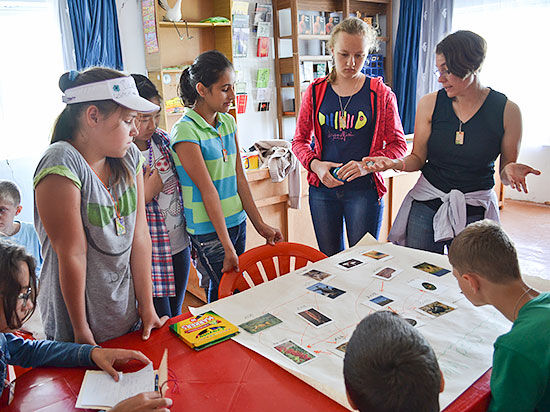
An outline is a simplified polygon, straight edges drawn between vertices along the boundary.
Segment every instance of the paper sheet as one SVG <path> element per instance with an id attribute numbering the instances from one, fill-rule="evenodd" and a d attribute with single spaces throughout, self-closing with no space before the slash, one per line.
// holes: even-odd
<path id="1" fill-rule="evenodd" d="M 448 257 L 388 244 L 376 244 L 365 239 L 361 244 L 328 259 L 314 263 L 294 272 L 235 295 L 196 309 L 191 309 L 192 314 L 212 310 L 238 325 L 269 313 L 283 322 L 253 334 L 243 331 L 232 339 L 271 360 L 349 409 L 346 398 L 343 377 L 343 357 L 335 348 L 349 340 L 358 322 L 377 309 L 363 303 L 369 296 L 389 294 L 394 301 L 382 308 L 418 319 L 417 330 L 425 336 L 434 349 L 446 381 L 445 391 L 440 395 L 440 407 L 445 408 L 486 371 L 492 364 L 493 344 L 496 338 L 510 329 L 511 324 L 492 307 L 475 308 L 460 292 L 456 281 L 451 273 L 438 277 L 412 267 L 424 262 L 450 269 Z M 334 275 L 322 281 L 328 285 L 346 292 L 333 298 L 306 289 L 319 281 L 301 274 L 314 269 Z M 316 357 L 301 364 L 281 355 L 273 346 L 288 339 Z M 298 317 L 295 313 L 313 307 L 334 321 L 321 328 L 317 328 Z M 434 317 L 418 312 L 417 308 L 435 301 L 445 302 L 456 309 Z M 382 264 L 397 268 L 402 271 L 389 281 L 375 278 L 371 275 L 379 270 Z M 407 284 L 419 278 L 441 286 L 442 294 L 436 290 L 424 291 Z M 337 263 L 351 258 L 368 261 L 364 264 L 348 269 L 340 268 Z M 390 255 L 384 262 L 365 258 L 362 254 L 374 250 Z"/>
<path id="2" fill-rule="evenodd" d="M 78 397 L 76 405 L 77 408 L 96 408 L 112 407 L 121 401 L 129 398 L 142 392 L 149 392 L 154 391 L 155 382 L 155 373 L 152 362 L 139 371 L 131 373 L 119 373 L 120 379 L 116 383 L 111 376 L 103 371 L 87 370 Z"/>

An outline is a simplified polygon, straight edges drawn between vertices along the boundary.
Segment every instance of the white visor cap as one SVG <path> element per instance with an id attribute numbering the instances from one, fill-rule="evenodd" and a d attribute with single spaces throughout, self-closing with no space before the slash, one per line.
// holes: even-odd
<path id="1" fill-rule="evenodd" d="M 116 78 L 87 84 L 67 89 L 62 99 L 64 103 L 70 104 L 94 101 L 108 100 L 112 100 L 124 107 L 140 112 L 148 113 L 158 111 L 160 107 L 140 96 L 137 89 L 134 78 L 129 76 Z"/>

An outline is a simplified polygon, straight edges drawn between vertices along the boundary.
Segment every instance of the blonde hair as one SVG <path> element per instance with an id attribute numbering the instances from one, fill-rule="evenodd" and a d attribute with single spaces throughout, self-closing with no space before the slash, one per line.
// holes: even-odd
<path id="1" fill-rule="evenodd" d="M 377 37 L 377 33 L 375 29 L 360 19 L 355 17 L 351 17 L 344 20 L 334 27 L 327 45 L 329 49 L 333 49 L 335 45 L 337 36 L 341 31 L 351 35 L 360 35 L 364 37 L 367 43 L 367 53 L 378 50 L 379 44 Z M 331 71 L 328 77 L 328 81 L 332 83 L 336 80 L 337 74 L 333 55 L 333 63 Z"/>

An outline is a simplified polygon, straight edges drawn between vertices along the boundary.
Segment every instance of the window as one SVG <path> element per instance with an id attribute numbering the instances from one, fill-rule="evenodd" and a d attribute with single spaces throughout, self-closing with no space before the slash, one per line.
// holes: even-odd
<path id="1" fill-rule="evenodd" d="M 64 71 L 59 27 L 53 0 L 0 1 L 0 37 L 2 41 L 0 71 L 0 125 L 1 159 L 12 159 L 39 155 L 48 145 L 52 127 L 56 117 L 62 111 L 61 93 L 58 87 L 58 79 Z"/>
<path id="2" fill-rule="evenodd" d="M 463 29 L 472 31 L 484 37 L 487 42 L 488 48 L 486 60 L 481 72 L 482 83 L 507 95 L 509 99 L 518 104 L 522 112 L 523 122 L 523 139 L 522 146 L 550 146 L 550 129 L 548 125 L 548 101 L 550 94 L 550 83 L 549 79 L 550 59 L 546 44 L 550 36 L 550 25 L 548 21 L 550 14 L 550 0 L 454 0 L 453 31 Z"/>

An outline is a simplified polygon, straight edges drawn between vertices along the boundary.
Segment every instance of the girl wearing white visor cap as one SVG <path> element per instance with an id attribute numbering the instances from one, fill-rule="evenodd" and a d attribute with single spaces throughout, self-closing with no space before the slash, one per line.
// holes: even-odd
<path id="1" fill-rule="evenodd" d="M 114 70 L 103 68 L 92 68 L 82 72 L 69 72 L 60 77 L 59 86 L 64 93 L 63 100 L 67 105 L 56 121 L 50 145 L 40 161 L 34 176 L 35 200 L 35 225 L 44 249 L 44 265 L 42 270 L 41 293 L 38 302 L 46 335 L 50 339 L 95 344 L 117 337 L 143 326 L 143 339 L 147 339 L 152 329 L 163 325 L 168 317 L 158 318 L 153 305 L 151 278 L 151 243 L 145 216 L 142 168 L 143 158 L 132 141 L 137 132 L 135 121 L 138 112 L 155 112 L 159 107 L 138 95 L 134 79 Z"/>

